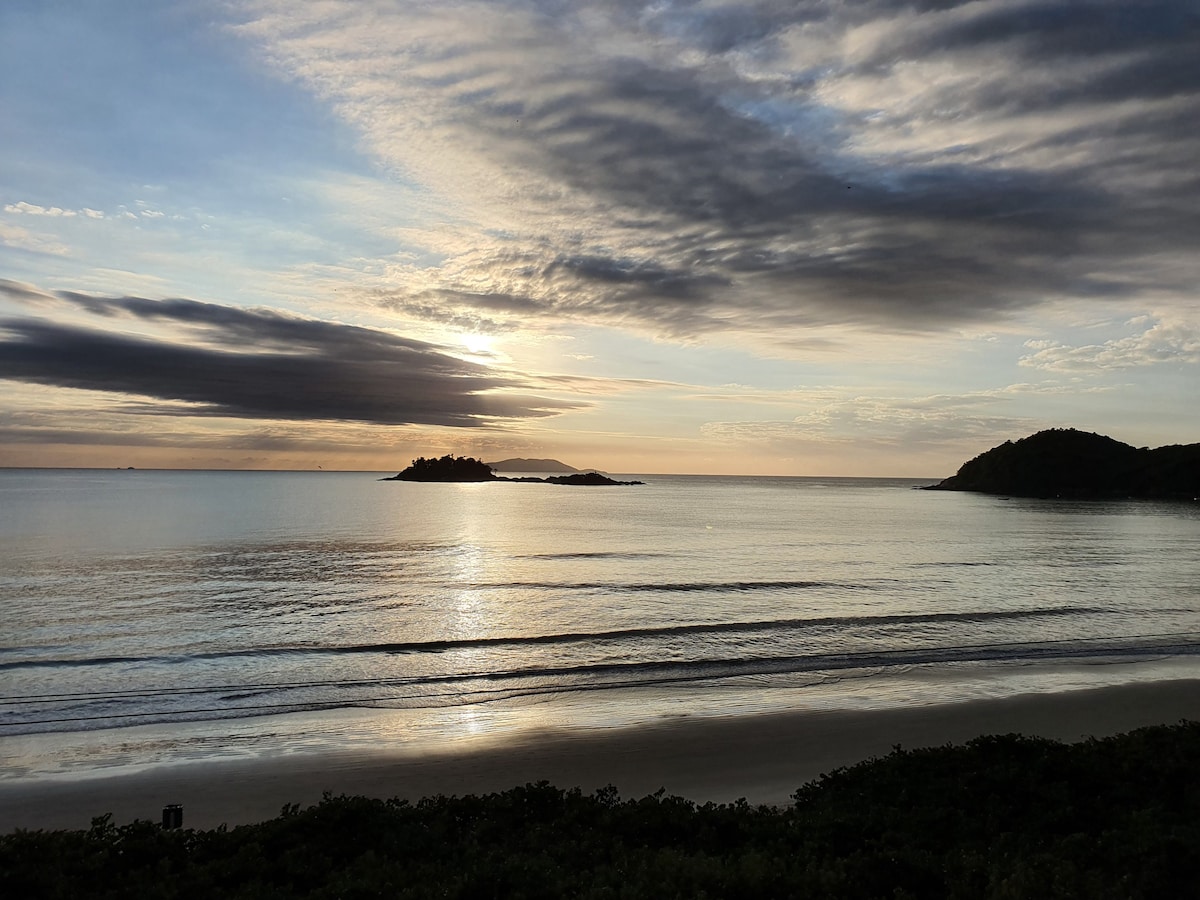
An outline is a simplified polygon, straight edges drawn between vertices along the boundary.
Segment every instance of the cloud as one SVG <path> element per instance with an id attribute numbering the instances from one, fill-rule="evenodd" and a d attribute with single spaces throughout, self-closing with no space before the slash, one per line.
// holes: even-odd
<path id="1" fill-rule="evenodd" d="M 59 256 L 68 255 L 70 251 L 66 246 L 49 236 L 36 234 L 22 227 L 9 225 L 0 222 L 0 244 L 16 249 Z"/>
<path id="2" fill-rule="evenodd" d="M 92 219 L 104 219 L 105 212 L 88 207 L 83 207 L 78 210 L 58 207 L 45 207 L 23 201 L 19 201 L 15 203 L 6 204 L 3 208 L 5 212 L 12 214 L 57 218 L 71 218 L 82 216 Z"/>
<path id="3" fill-rule="evenodd" d="M 305 84 L 362 132 L 366 149 L 425 190 L 430 209 L 462 236 L 439 246 L 435 265 L 394 269 L 376 297 L 413 315 L 586 319 L 684 337 L 739 330 L 772 334 L 845 322 L 883 330 L 924 330 L 997 318 L 1062 297 L 1110 300 L 1149 289 L 1182 290 L 1200 276 L 1193 249 L 1200 238 L 1200 184 L 1192 164 L 1200 148 L 1200 14 L 1175 1 L 1120 5 L 1072 0 L 842 3 L 767 0 L 742 4 L 453 0 L 422 6 L 331 1 L 298 10 L 282 0 L 247 0 L 239 33 L 260 48 L 278 71 Z M 1146 261 L 1176 259 L 1160 271 Z"/>
<path id="4" fill-rule="evenodd" d="M 266 428 L 259 428 L 246 432 L 216 432 L 154 430 L 122 430 L 106 419 L 97 424 L 95 412 L 70 423 L 71 427 L 60 427 L 0 422 L 0 445 L 46 445 L 171 448 L 181 450 L 208 451 L 216 450 L 293 451 L 336 453 L 360 449 L 347 442 L 345 437 Z M 388 443 L 380 444 L 377 434 L 363 440 L 364 445 L 374 443 L 375 449 L 386 450 Z"/>
<path id="5" fill-rule="evenodd" d="M 53 217 L 73 217 L 77 215 L 77 211 L 55 207 L 44 207 L 20 201 L 16 203 L 5 205 L 4 211 L 9 213 Z"/>
<path id="6" fill-rule="evenodd" d="M 70 292 L 49 295 L 26 286 L 0 281 L 0 292 L 20 301 L 54 299 L 86 314 L 85 323 L 11 317 L 0 321 L 0 377 L 35 384 L 106 391 L 183 402 L 188 406 L 163 407 L 160 414 L 286 420 L 335 420 L 397 425 L 481 426 L 506 420 L 550 415 L 576 405 L 525 395 L 520 378 L 454 357 L 440 346 L 371 329 L 289 316 L 278 312 L 233 308 L 186 299 L 154 300 L 136 297 L 96 297 Z M 166 326 L 168 336 L 134 333 Z"/>
<path id="7" fill-rule="evenodd" d="M 1200 328 L 1181 322 L 1155 322 L 1140 333 L 1095 344 L 1074 346 L 1057 341 L 1041 340 L 1028 341 L 1025 346 L 1033 352 L 1020 358 L 1019 364 L 1031 368 L 1066 373 L 1090 373 L 1119 371 L 1156 365 L 1200 365 Z"/>
<path id="8" fill-rule="evenodd" d="M 882 459 L 926 458 L 928 464 L 955 465 L 984 448 L 1052 426 L 1061 427 L 1064 404 L 1072 416 L 1089 416 L 1090 405 L 1083 401 L 1086 396 L 1109 394 L 1116 389 L 1111 385 L 1079 385 L 1073 378 L 1032 383 L 1013 383 L 1001 387 L 962 392 L 904 396 L 882 392 L 864 395 L 845 388 L 780 392 L 776 405 L 805 410 L 791 419 L 711 421 L 702 426 L 702 436 L 716 441 L 753 448 L 755 452 L 788 455 L 820 454 L 835 462 L 837 453 L 876 453 L 875 466 Z M 733 387 L 726 397 L 763 408 L 765 398 L 761 392 L 741 391 Z"/>
<path id="9" fill-rule="evenodd" d="M 703 435 L 719 440 L 772 446 L 777 449 L 803 445 L 808 446 L 834 443 L 899 448 L 959 446 L 969 443 L 996 441 L 1038 429 L 1038 421 L 1027 417 L 1007 415 L 991 408 L 1004 397 L 999 393 L 986 392 L 954 396 L 934 396 L 922 398 L 855 397 L 838 398 L 791 420 L 709 422 L 702 429 Z"/>

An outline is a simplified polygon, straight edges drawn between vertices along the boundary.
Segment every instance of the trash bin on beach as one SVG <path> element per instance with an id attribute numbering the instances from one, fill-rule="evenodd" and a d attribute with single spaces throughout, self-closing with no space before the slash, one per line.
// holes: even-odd
<path id="1" fill-rule="evenodd" d="M 182 827 L 183 809 L 181 804 L 171 804 L 164 806 L 162 813 L 162 829 L 177 829 Z"/>

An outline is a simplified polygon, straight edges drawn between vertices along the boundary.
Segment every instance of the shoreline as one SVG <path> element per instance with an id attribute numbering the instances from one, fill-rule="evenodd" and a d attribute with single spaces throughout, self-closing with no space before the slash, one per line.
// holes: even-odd
<path id="1" fill-rule="evenodd" d="M 661 789 L 697 802 L 731 802 L 743 797 L 753 804 L 785 805 L 797 788 L 831 770 L 887 754 L 896 744 L 908 749 L 964 742 L 985 734 L 1019 733 L 1071 742 L 1200 717 L 1200 680 L 1187 679 L 879 710 L 807 710 L 722 718 L 680 717 L 629 728 L 556 730 L 513 735 L 510 741 L 422 754 L 395 747 L 156 766 L 139 772 L 66 779 L 17 779 L 0 785 L 0 834 L 22 829 L 87 829 L 92 818 L 112 812 L 115 825 L 138 819 L 159 820 L 164 804 L 182 803 L 185 827 L 201 828 L 252 823 L 276 817 L 285 804 L 312 805 L 325 793 L 412 799 L 441 794 L 483 794 L 545 779 L 560 788 L 580 787 L 586 794 L 611 783 L 623 797 L 641 797 Z"/>

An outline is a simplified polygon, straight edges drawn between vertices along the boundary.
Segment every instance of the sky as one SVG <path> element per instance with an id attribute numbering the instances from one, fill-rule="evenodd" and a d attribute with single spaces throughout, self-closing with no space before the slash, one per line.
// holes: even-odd
<path id="1" fill-rule="evenodd" d="M 400 470 L 415 456 L 549 457 L 610 472 L 945 477 L 983 450 L 1047 427 L 1075 427 L 1141 446 L 1200 442 L 1200 8 L 1191 0 L 1104 2 L 1089 0 L 766 0 L 740 3 L 660 0 L 5 0 L 0 6 L 0 466 Z"/>

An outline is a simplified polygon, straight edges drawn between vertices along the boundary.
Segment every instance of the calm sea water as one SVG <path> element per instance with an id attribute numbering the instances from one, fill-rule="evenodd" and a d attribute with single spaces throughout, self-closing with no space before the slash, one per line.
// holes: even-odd
<path id="1" fill-rule="evenodd" d="M 370 473 L 310 473 L 0 470 L 0 747 L 9 777 L 151 761 L 180 754 L 252 753 L 375 738 L 370 732 L 317 728 L 294 712 L 372 708 L 410 740 L 446 741 L 474 732 L 533 727 L 621 725 L 669 715 L 728 715 L 781 708 L 886 706 L 1125 681 L 1200 676 L 1200 504 L 1055 502 L 916 491 L 907 480 L 645 476 L 642 487 L 588 488 L 530 484 L 386 484 Z"/>

